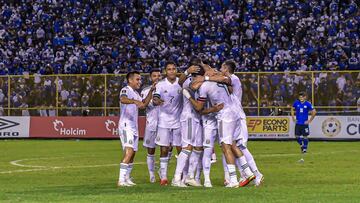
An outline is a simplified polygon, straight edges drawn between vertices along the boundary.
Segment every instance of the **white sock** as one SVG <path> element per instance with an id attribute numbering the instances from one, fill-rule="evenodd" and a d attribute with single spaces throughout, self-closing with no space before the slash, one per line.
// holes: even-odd
<path id="1" fill-rule="evenodd" d="M 147 157 L 147 164 L 150 177 L 151 176 L 155 175 L 154 174 L 155 168 L 155 156 L 150 154 L 148 154 Z"/>
<path id="2" fill-rule="evenodd" d="M 169 161 L 168 157 L 160 157 L 160 175 L 161 177 L 159 178 L 163 179 L 167 179 L 167 175 L 168 161 Z"/>
<path id="3" fill-rule="evenodd" d="M 133 168 L 133 163 L 129 163 L 128 165 L 128 169 L 126 174 L 126 178 L 127 180 L 130 179 L 132 170 Z"/>
<path id="4" fill-rule="evenodd" d="M 235 161 L 236 168 L 237 168 L 239 172 L 241 177 L 246 178 L 246 176 L 241 166 L 239 158 L 236 158 Z"/>
<path id="5" fill-rule="evenodd" d="M 213 148 L 205 148 L 204 151 L 202 163 L 203 167 L 204 180 L 206 181 L 210 181 L 210 175 L 211 163 L 211 159 Z"/>
<path id="6" fill-rule="evenodd" d="M 128 164 L 124 163 L 120 163 L 119 179 L 119 183 L 120 182 L 124 183 L 125 182 L 128 168 Z"/>
<path id="7" fill-rule="evenodd" d="M 177 159 L 177 163 L 174 177 L 177 181 L 181 179 L 181 174 L 183 173 L 186 163 L 188 160 L 191 153 L 191 151 L 183 149 L 180 153 Z"/>
<path id="8" fill-rule="evenodd" d="M 242 156 L 239 158 L 238 159 L 241 165 L 241 167 L 245 175 L 244 179 L 245 178 L 247 178 L 251 176 L 252 175 L 253 175 L 252 171 L 251 171 L 247 162 L 245 156 Z"/>
<path id="9" fill-rule="evenodd" d="M 243 153 L 251 170 L 252 170 L 255 175 L 256 176 L 260 176 L 261 173 L 260 173 L 258 169 L 255 161 L 252 155 L 248 149 L 246 148 L 242 150 Z"/>
<path id="10" fill-rule="evenodd" d="M 188 174 L 189 178 L 194 178 L 196 169 L 197 169 L 198 164 L 200 159 L 201 151 L 193 150 L 193 152 L 191 154 L 189 162 L 189 169 Z"/>
<path id="11" fill-rule="evenodd" d="M 228 171 L 229 171 L 230 181 L 231 183 L 235 183 L 239 182 L 237 180 L 236 168 L 235 165 L 231 164 L 227 164 Z"/>
<path id="12" fill-rule="evenodd" d="M 230 181 L 230 178 L 228 169 L 225 156 L 226 155 L 222 154 L 222 160 L 224 172 L 224 179 Z"/>
<path id="13" fill-rule="evenodd" d="M 201 176 L 201 174 L 203 167 L 202 163 L 203 155 L 204 154 L 202 150 L 199 158 L 197 167 L 196 171 L 195 180 L 199 182 L 200 182 Z"/>
<path id="14" fill-rule="evenodd" d="M 186 162 L 183 170 L 182 177 L 182 181 L 184 182 L 187 177 L 189 168 L 189 164 L 190 154 L 189 157 Z"/>

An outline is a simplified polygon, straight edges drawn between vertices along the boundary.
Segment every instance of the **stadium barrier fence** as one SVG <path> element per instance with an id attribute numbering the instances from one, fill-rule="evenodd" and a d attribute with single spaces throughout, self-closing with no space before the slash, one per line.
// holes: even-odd
<path id="1" fill-rule="evenodd" d="M 0 116 L 119 116 L 119 90 L 126 85 L 124 74 L 116 75 L 112 74 L 92 75 L 42 75 L 0 76 Z M 308 97 L 317 110 L 322 115 L 360 115 L 360 106 L 356 105 L 360 89 L 360 70 L 356 71 L 317 71 L 295 72 L 246 72 L 236 73 L 239 77 L 242 83 L 243 89 L 243 96 L 242 101 L 246 114 L 250 116 L 274 116 L 289 115 L 292 104 L 297 97 L 298 92 L 303 91 L 307 93 Z M 337 89 L 337 80 L 341 77 L 345 78 L 346 83 L 341 91 Z M 149 79 L 148 74 L 143 74 L 143 82 L 144 86 L 149 85 Z M 144 111 L 140 111 L 140 115 L 144 115 Z"/>

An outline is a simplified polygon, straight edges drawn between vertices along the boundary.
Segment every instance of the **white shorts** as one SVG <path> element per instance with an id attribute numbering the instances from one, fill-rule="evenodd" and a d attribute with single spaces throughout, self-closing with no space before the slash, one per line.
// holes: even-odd
<path id="1" fill-rule="evenodd" d="M 186 147 L 189 145 L 193 146 L 194 147 L 202 147 L 203 141 L 203 132 L 201 123 L 199 122 L 194 121 L 192 118 L 188 118 L 187 120 L 183 121 L 181 121 L 181 131 L 182 147 Z"/>
<path id="2" fill-rule="evenodd" d="M 238 136 L 237 132 L 240 132 L 240 119 L 239 119 L 235 121 L 228 121 L 218 120 L 219 139 L 219 144 L 224 143 L 230 145 L 233 143 L 233 142 Z"/>
<path id="3" fill-rule="evenodd" d="M 156 137 L 156 133 L 158 132 L 154 131 L 152 131 L 148 128 L 145 128 L 144 140 L 143 145 L 144 147 L 151 148 L 155 148 L 156 146 L 155 141 Z"/>
<path id="4" fill-rule="evenodd" d="M 180 128 L 170 129 L 172 128 L 164 128 L 158 127 L 157 134 L 156 138 L 155 143 L 160 146 L 182 146 L 181 143 L 181 132 Z"/>
<path id="5" fill-rule="evenodd" d="M 138 151 L 138 144 L 139 138 L 138 133 L 138 129 L 133 127 L 119 127 L 120 137 L 121 143 L 124 151 L 125 149 L 125 147 L 133 148 L 134 151 Z"/>
<path id="6" fill-rule="evenodd" d="M 247 143 L 248 139 L 248 130 L 247 126 L 246 119 L 240 119 L 240 128 L 237 128 L 237 130 L 236 134 L 238 135 L 235 140 L 236 141 L 236 145 L 241 148 L 246 148 Z"/>
<path id="7" fill-rule="evenodd" d="M 216 139 L 218 139 L 218 129 L 216 129 L 204 127 L 203 130 L 204 134 L 204 138 L 203 145 L 205 147 L 213 148 L 215 143 Z"/>

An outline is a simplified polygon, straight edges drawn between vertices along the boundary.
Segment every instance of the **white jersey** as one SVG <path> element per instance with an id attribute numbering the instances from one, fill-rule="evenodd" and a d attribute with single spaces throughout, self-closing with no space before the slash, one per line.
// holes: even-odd
<path id="1" fill-rule="evenodd" d="M 234 74 L 233 73 L 230 77 L 231 81 L 231 84 L 233 88 L 233 93 L 239 100 L 241 104 L 242 101 L 242 87 L 240 79 Z"/>
<path id="2" fill-rule="evenodd" d="M 151 100 L 146 109 L 146 128 L 147 128 L 151 131 L 156 131 L 158 122 L 158 116 L 159 110 L 158 106 L 154 106 L 153 101 Z M 149 93 L 151 88 L 151 86 L 148 86 L 141 91 L 141 96 L 144 101 L 145 99 Z"/>
<path id="3" fill-rule="evenodd" d="M 128 126 L 137 128 L 138 126 L 138 107 L 134 104 L 122 104 L 120 101 L 120 117 L 119 126 L 124 127 Z M 141 101 L 142 101 L 142 99 L 137 91 L 136 91 L 129 86 L 125 86 L 127 87 L 122 88 L 120 92 L 120 97 L 125 96 L 130 99 Z"/>
<path id="4" fill-rule="evenodd" d="M 242 119 L 246 118 L 246 116 L 241 103 L 242 101 L 242 86 L 239 78 L 234 74 L 233 74 L 229 77 L 231 78 L 231 82 L 233 90 L 233 93 L 232 93 L 235 98 L 233 98 L 237 104 L 240 108 L 240 114 Z"/>
<path id="5" fill-rule="evenodd" d="M 209 113 L 211 114 L 202 115 L 202 119 L 204 128 L 213 129 L 217 129 L 217 124 L 216 113 Z M 204 108 L 207 109 L 212 107 L 210 102 L 207 100 Z"/>
<path id="6" fill-rule="evenodd" d="M 190 118 L 194 119 L 196 122 L 200 122 L 200 115 L 194 108 L 189 99 L 187 99 L 184 95 L 183 97 L 183 107 L 180 119 L 180 121 L 184 121 Z M 186 80 L 183 84 L 183 88 L 187 88 L 189 91 L 192 97 L 196 99 L 196 97 L 195 92 L 190 89 L 189 89 L 192 79 L 191 77 L 190 77 L 186 79 Z"/>
<path id="7" fill-rule="evenodd" d="M 223 103 L 225 107 L 216 114 L 216 118 L 219 120 L 228 121 L 235 121 L 241 118 L 240 111 L 240 109 L 238 105 L 234 105 L 238 103 L 239 102 L 233 101 L 235 97 L 230 95 L 229 91 L 226 85 L 214 82 L 209 81 L 205 81 L 201 86 L 199 89 L 199 101 L 205 102 L 208 98 L 212 106 L 213 105 L 219 104 Z"/>
<path id="8" fill-rule="evenodd" d="M 178 82 L 179 79 L 177 77 L 175 82 L 171 83 L 165 78 L 165 79 L 160 81 L 156 86 L 156 91 L 155 89 L 154 97 L 158 97 L 162 99 L 164 102 L 159 108 L 158 127 L 165 128 L 180 128 L 180 116 L 182 109 L 183 105 L 182 96 L 182 89 Z"/>

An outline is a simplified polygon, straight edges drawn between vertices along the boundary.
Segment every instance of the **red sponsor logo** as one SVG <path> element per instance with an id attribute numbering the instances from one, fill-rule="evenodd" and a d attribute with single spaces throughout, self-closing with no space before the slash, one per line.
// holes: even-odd
<path id="1" fill-rule="evenodd" d="M 254 131 L 256 127 L 256 126 L 260 126 L 262 122 L 262 120 L 260 119 L 250 119 L 247 126 L 252 130 L 250 131 Z"/>

